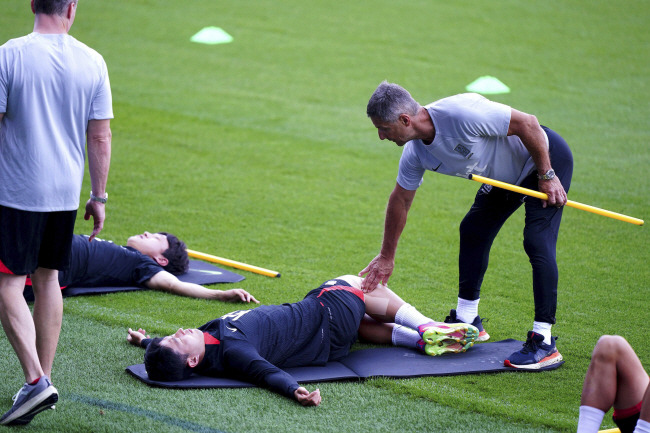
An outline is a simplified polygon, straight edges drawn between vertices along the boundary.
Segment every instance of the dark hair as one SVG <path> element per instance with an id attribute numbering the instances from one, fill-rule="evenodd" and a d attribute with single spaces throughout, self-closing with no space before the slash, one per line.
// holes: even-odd
<path id="1" fill-rule="evenodd" d="M 396 84 L 383 81 L 376 89 L 372 95 L 367 105 L 367 116 L 371 118 L 375 118 L 383 122 L 393 122 L 397 121 L 400 115 L 404 113 L 412 116 L 418 113 L 420 106 L 412 97 L 408 91 Z"/>
<path id="2" fill-rule="evenodd" d="M 78 0 L 34 0 L 34 13 L 40 13 L 48 15 L 56 15 L 60 16 L 64 15 L 70 3 L 76 3 Z"/>
<path id="3" fill-rule="evenodd" d="M 171 234 L 164 232 L 158 232 L 166 236 L 170 247 L 162 253 L 164 257 L 168 259 L 168 264 L 163 268 L 167 271 L 174 275 L 179 275 L 187 272 L 189 268 L 189 258 L 186 247 L 186 244 L 177 237 Z"/>
<path id="4" fill-rule="evenodd" d="M 144 363 L 147 374 L 151 380 L 164 381 L 176 381 L 188 378 L 191 374 L 192 370 L 187 364 L 188 354 L 182 354 L 160 344 L 163 338 L 154 338 L 146 348 L 144 359 Z"/>

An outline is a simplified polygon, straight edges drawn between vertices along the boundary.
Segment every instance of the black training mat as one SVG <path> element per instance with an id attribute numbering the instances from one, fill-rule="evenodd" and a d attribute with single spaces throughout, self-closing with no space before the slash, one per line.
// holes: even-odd
<path id="1" fill-rule="evenodd" d="M 565 361 L 537 370 L 525 370 L 509 368 L 502 365 L 505 358 L 522 347 L 523 341 L 509 339 L 496 342 L 477 344 L 465 353 L 432 357 L 407 348 L 395 347 L 364 349 L 352 352 L 345 358 L 336 362 L 329 362 L 324 366 L 299 367 L 284 369 L 300 383 L 305 383 L 350 380 L 360 380 L 372 377 L 406 378 L 411 377 L 456 375 L 466 374 L 489 373 L 509 371 L 522 372 L 551 370 L 560 367 Z M 148 385 L 169 388 L 232 388 L 253 387 L 253 384 L 233 378 L 200 376 L 195 374 L 183 381 L 165 382 L 149 380 L 143 364 L 136 364 L 126 368 L 127 372 Z"/>
<path id="2" fill-rule="evenodd" d="M 220 283 L 233 283 L 243 281 L 245 277 L 235 273 L 220 268 L 210 263 L 194 260 L 190 260 L 190 267 L 188 272 L 177 276 L 179 280 L 186 282 L 204 285 Z M 90 295 L 141 290 L 146 290 L 146 287 L 132 286 L 110 286 L 106 287 L 68 287 L 62 290 L 63 297 L 71 296 Z M 33 302 L 34 298 L 31 286 L 26 286 L 24 292 L 24 296 L 28 302 Z"/>

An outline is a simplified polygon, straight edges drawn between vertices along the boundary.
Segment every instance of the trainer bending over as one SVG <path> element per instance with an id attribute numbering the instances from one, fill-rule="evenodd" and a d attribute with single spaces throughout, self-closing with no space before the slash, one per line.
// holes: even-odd
<path id="1" fill-rule="evenodd" d="M 70 266 L 68 270 L 59 273 L 59 284 L 63 290 L 68 287 L 143 286 L 153 290 L 160 290 L 183 296 L 224 301 L 258 302 L 253 296 L 243 289 L 219 290 L 210 289 L 197 284 L 180 281 L 176 276 L 187 272 L 189 268 L 189 260 L 185 243 L 175 236 L 166 232 L 150 233 L 145 231 L 143 234 L 132 236 L 127 240 L 127 245 L 123 246 L 97 238 L 91 243 L 86 235 L 74 235 L 71 247 Z M 24 296 L 29 300 L 33 300 L 31 286 L 25 286 Z"/>
<path id="2" fill-rule="evenodd" d="M 462 94 L 442 99 L 422 107 L 403 87 L 383 81 L 377 88 L 368 102 L 367 113 L 377 130 L 380 140 L 388 139 L 404 147 L 400 161 L 396 185 L 388 201 L 381 251 L 359 275 L 367 274 L 362 290 L 371 291 L 380 282 L 387 283 L 393 271 L 397 245 L 417 189 L 422 183 L 426 170 L 462 177 L 477 174 L 540 191 L 548 194 L 549 200 L 544 201 L 484 185 L 479 189 L 473 204 L 460 225 L 459 288 L 457 309 L 450 312 L 447 322 L 461 321 L 474 324 L 481 332 L 480 342 L 489 339 L 478 314 L 481 285 L 488 266 L 489 254 L 493 242 L 504 222 L 525 202 L 524 248 L 532 264 L 535 313 L 533 328 L 529 332 L 523 349 L 510 355 L 505 361 L 507 366 L 530 369 L 536 369 L 562 360 L 551 334 L 551 327 L 556 321 L 558 271 L 556 261 L 556 245 L 563 206 L 566 202 L 573 169 L 572 154 L 567 144 L 559 134 L 539 124 L 535 116 L 514 109 L 508 106 L 490 101 L 478 94 Z"/>
<path id="3" fill-rule="evenodd" d="M 310 392 L 280 368 L 325 364 L 345 357 L 358 335 L 363 339 L 378 344 L 392 344 L 414 348 L 431 355 L 463 352 L 472 346 L 478 334 L 478 329 L 469 324 L 446 324 L 434 321 L 424 316 L 382 284 L 370 294 L 365 294 L 360 290 L 362 281 L 360 277 L 348 275 L 328 281 L 308 293 L 302 301 L 290 304 L 263 306 L 248 310 L 236 311 L 209 322 L 197 329 L 179 329 L 175 334 L 162 338 L 149 339 L 144 329 L 128 330 L 127 340 L 132 344 L 146 348 L 144 363 L 148 375 L 152 380 L 171 381 L 187 378 L 193 372 L 208 376 L 236 375 L 299 402 L 305 406 L 317 406 L 321 401 L 320 390 Z"/>

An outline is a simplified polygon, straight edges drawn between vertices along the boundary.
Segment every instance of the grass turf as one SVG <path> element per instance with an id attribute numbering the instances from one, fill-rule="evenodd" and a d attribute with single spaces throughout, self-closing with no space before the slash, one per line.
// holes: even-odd
<path id="1" fill-rule="evenodd" d="M 603 1 L 527 3 L 429 2 L 254 2 L 220 3 L 198 0 L 186 5 L 164 0 L 135 2 L 83 0 L 71 33 L 103 54 L 108 64 L 114 99 L 113 144 L 107 224 L 101 237 L 119 242 L 143 230 L 165 230 L 178 234 L 191 248 L 281 271 L 280 280 L 245 273 L 244 287 L 266 304 L 298 300 L 324 279 L 361 270 L 379 250 L 386 199 L 393 186 L 400 152 L 390 143 L 380 143 L 364 112 L 368 97 L 382 79 L 403 84 L 422 104 L 464 90 L 464 86 L 483 74 L 496 76 L 513 90 L 491 98 L 537 115 L 541 122 L 560 132 L 571 145 L 576 163 L 570 199 L 642 218 L 648 217 L 648 115 L 647 2 L 639 0 L 620 5 Z M 642 332 L 647 321 L 648 229 L 566 208 L 558 246 L 560 278 L 557 333 L 559 349 L 568 362 L 557 371 L 540 374 L 508 374 L 322 384 L 323 406 L 311 411 L 262 390 L 171 391 L 147 388 L 125 375 L 124 366 L 141 361 L 141 352 L 123 342 L 127 326 L 143 326 L 153 333 L 169 333 L 179 326 L 194 326 L 244 305 L 220 304 L 151 292 L 68 299 L 54 376 L 62 397 L 56 414 L 40 414 L 31 425 L 39 430 L 98 431 L 351 431 L 372 427 L 379 431 L 575 431 L 580 389 L 594 343 L 604 332 L 625 335 L 648 366 L 650 354 Z M 456 303 L 458 226 L 478 187 L 474 182 L 428 173 L 414 203 L 400 246 L 391 286 L 405 299 L 433 318 L 443 318 Z M 483 288 L 480 315 L 490 318 L 485 327 L 494 339 L 523 338 L 533 322 L 529 264 L 521 246 L 523 213 L 519 211 L 504 227 L 494 245 Z M 0 401 L 7 409 L 23 378 L 5 336 L 0 338 Z M 28 33 L 32 25 L 28 2 L 10 2 L 0 16 L 0 41 Z M 207 25 L 218 25 L 235 37 L 232 44 L 212 46 L 189 43 L 191 35 Z M 79 216 L 77 233 L 90 233 L 90 225 Z M 82 198 L 90 189 L 86 176 Z"/>

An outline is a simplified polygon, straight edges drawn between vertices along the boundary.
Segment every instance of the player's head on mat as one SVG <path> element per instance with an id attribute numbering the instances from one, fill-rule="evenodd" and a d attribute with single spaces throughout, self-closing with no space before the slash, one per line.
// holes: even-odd
<path id="1" fill-rule="evenodd" d="M 150 233 L 145 231 L 143 234 L 132 236 L 127 240 L 127 245 L 150 257 L 167 271 L 175 275 L 179 275 L 188 271 L 189 267 L 189 259 L 186 246 L 184 242 L 174 235 L 166 232 Z"/>
<path id="2" fill-rule="evenodd" d="M 197 329 L 186 329 L 181 328 L 175 333 L 166 337 L 153 339 L 147 347 L 144 357 L 144 362 L 145 368 L 150 379 L 164 381 L 176 381 L 185 379 L 191 375 L 193 369 L 201 360 L 205 352 L 205 344 L 203 338 L 203 333 Z"/>

